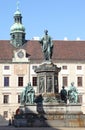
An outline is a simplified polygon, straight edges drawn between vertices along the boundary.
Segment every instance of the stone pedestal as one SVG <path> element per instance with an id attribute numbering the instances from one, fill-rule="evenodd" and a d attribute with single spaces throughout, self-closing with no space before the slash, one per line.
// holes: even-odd
<path id="1" fill-rule="evenodd" d="M 62 68 L 59 68 L 51 62 L 49 61 L 45 61 L 47 62 L 43 62 L 35 71 L 37 74 L 37 94 L 39 95 L 36 95 L 35 103 L 31 104 L 26 104 L 20 105 L 20 114 L 15 116 L 14 121 L 14 125 L 17 126 L 22 126 L 23 123 L 23 126 L 38 127 L 43 127 L 50 126 L 55 127 L 59 126 L 66 127 L 75 127 L 73 126 L 80 127 L 84 127 L 85 125 L 85 116 L 81 111 L 81 104 L 71 104 L 69 103 L 67 104 L 61 101 L 59 92 L 58 91 L 59 87 L 58 86 L 58 75 L 61 69 Z"/>
<path id="2" fill-rule="evenodd" d="M 59 103 L 61 104 L 57 103 L 43 103 L 45 104 L 38 103 L 40 104 L 29 105 L 31 104 L 27 105 L 21 105 L 20 107 L 20 111 L 24 113 L 25 114 L 33 113 L 34 114 L 42 114 L 42 113 L 46 115 L 47 114 L 78 114 L 82 113 L 81 110 L 81 104 L 69 104 L 61 103 L 63 104 Z"/>
<path id="3" fill-rule="evenodd" d="M 43 93 L 41 94 L 46 93 L 58 93 L 58 88 L 59 90 L 58 85 L 58 74 L 61 69 L 62 68 L 59 68 L 51 62 L 47 61 L 49 62 L 45 61 L 47 62 L 43 62 L 35 71 L 37 74 L 37 93 Z"/>
<path id="4" fill-rule="evenodd" d="M 20 105 L 20 112 L 21 114 L 15 116 L 14 121 L 14 126 L 21 127 L 21 126 L 36 127 L 48 127 L 46 126 L 56 127 L 60 126 L 65 127 L 85 127 L 85 116 L 81 111 L 81 104 L 68 104 L 56 102 L 41 102 L 43 103 L 28 104 Z"/>
<path id="5" fill-rule="evenodd" d="M 41 106 L 38 107 L 38 112 L 41 112 L 41 114 L 43 110 L 44 112 L 44 113 L 48 114 L 46 113 L 51 114 L 68 114 L 66 113 L 72 114 L 70 113 L 75 114 L 73 113 L 78 114 L 82 113 L 81 112 L 81 105 L 79 104 L 71 104 L 73 105 L 69 104 L 61 104 L 52 103 L 48 104 L 43 104 L 43 107 Z"/>
<path id="6" fill-rule="evenodd" d="M 29 104 L 28 105 L 26 104 L 24 105 L 20 105 L 19 110 L 20 108 L 21 113 L 25 113 L 23 114 L 29 113 L 27 114 L 32 113 L 38 114 L 37 113 L 37 105 L 35 104 L 31 104 L 33 105 Z"/>

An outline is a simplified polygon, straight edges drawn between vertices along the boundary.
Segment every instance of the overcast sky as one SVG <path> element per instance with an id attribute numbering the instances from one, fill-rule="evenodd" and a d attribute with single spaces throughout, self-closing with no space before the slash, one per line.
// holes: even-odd
<path id="1" fill-rule="evenodd" d="M 42 37 L 42 36 L 44 33 L 44 29 L 47 29 L 50 36 L 55 40 L 63 40 L 65 36 L 66 38 L 67 36 L 68 40 L 76 40 L 77 37 L 80 37 L 81 40 L 85 40 L 85 0 L 19 0 L 20 2 L 19 9 L 22 14 L 23 18 L 22 20 L 26 30 L 26 39 L 31 39 L 36 36 L 37 37 Z M 14 21 L 13 17 L 17 7 L 17 0 L 1 0 L 0 3 L 0 40 L 9 40 L 10 38 L 10 27 L 13 25 Z"/>

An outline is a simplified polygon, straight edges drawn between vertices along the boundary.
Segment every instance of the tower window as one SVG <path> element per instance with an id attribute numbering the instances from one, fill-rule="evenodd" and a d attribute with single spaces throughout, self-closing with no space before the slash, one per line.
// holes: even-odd
<path id="1" fill-rule="evenodd" d="M 19 23 L 19 19 L 18 17 L 18 21 Z"/>
<path id="2" fill-rule="evenodd" d="M 15 39 L 15 35 L 12 35 L 12 38 Z"/>
<path id="3" fill-rule="evenodd" d="M 23 35 L 22 38 L 25 39 L 25 35 Z"/>
<path id="4" fill-rule="evenodd" d="M 16 19 L 15 17 L 15 21 L 16 23 Z"/>

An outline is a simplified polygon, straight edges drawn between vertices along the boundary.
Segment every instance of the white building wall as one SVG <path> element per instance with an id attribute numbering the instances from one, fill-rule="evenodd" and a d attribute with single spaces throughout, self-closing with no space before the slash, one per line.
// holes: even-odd
<path id="1" fill-rule="evenodd" d="M 19 106 L 20 104 L 17 103 L 18 94 L 20 94 L 29 81 L 30 82 L 32 83 L 32 77 L 33 77 L 37 76 L 35 72 L 34 71 L 33 66 L 38 66 L 41 64 L 28 64 L 30 63 L 26 64 L 27 63 L 23 64 L 23 63 L 20 64 L 16 63 L 18 64 L 12 63 L 14 64 L 0 64 L 0 113 L 3 117 L 3 112 L 6 111 L 8 111 L 8 118 L 7 118 L 8 120 Z M 68 76 L 68 85 L 66 88 L 68 91 L 68 86 L 70 86 L 71 81 L 72 82 L 75 82 L 75 85 L 78 89 L 79 93 L 82 94 L 83 98 L 82 103 L 82 110 L 85 114 L 85 64 L 83 63 L 69 63 L 64 62 L 60 63 L 55 63 L 57 66 L 62 68 L 62 66 L 67 66 L 67 70 L 62 70 L 61 68 L 61 71 L 59 73 L 59 80 L 58 78 L 59 86 L 59 91 L 60 91 L 63 85 L 62 82 L 62 77 L 64 76 Z M 10 86 L 8 87 L 4 87 L 3 82 L 3 77 L 7 75 L 10 76 Z M 18 76 L 19 76 L 22 75 L 24 76 L 24 83 L 23 87 L 18 87 L 18 83 L 17 85 L 18 80 Z M 77 80 L 77 76 L 82 76 L 83 78 L 83 86 L 81 87 L 77 87 Z M 3 95 L 5 94 L 9 94 L 9 104 L 3 104 Z M 8 71 L 4 71 L 3 68 L 4 65 L 8 65 L 10 66 L 10 70 Z M 82 66 L 82 70 L 78 70 L 76 69 L 78 65 L 81 66 Z M 35 85 L 34 87 L 35 91 L 37 91 L 37 87 Z"/>
<path id="2" fill-rule="evenodd" d="M 20 105 L 18 102 L 18 94 L 20 94 L 29 81 L 29 76 L 30 78 L 29 73 L 29 65 L 28 63 L 26 64 L 27 63 L 23 64 L 25 63 L 17 64 L 19 63 L 16 63 L 12 64 L 0 64 L 0 114 L 3 118 L 3 113 L 4 111 L 8 111 L 8 118 L 5 119 L 7 119 L 11 118 L 13 114 Z M 23 87 L 19 87 L 18 84 L 18 76 L 23 76 L 24 78 Z M 8 87 L 4 87 L 4 76 L 9 76 L 10 78 L 9 85 Z M 5 95 L 5 94 L 9 95 L 9 102 L 8 104 L 4 104 L 3 101 L 3 95 Z M 4 66 L 10 66 L 10 70 L 4 70 Z"/>
<path id="3" fill-rule="evenodd" d="M 33 87 L 34 87 L 35 93 L 37 92 L 37 86 L 33 86 L 32 81 L 33 83 L 32 79 L 33 77 L 37 77 L 37 75 L 34 70 L 36 70 L 34 69 L 40 65 L 38 64 L 30 64 L 30 81 Z"/>
<path id="4" fill-rule="evenodd" d="M 68 70 L 64 70 L 64 72 L 61 68 L 61 70 L 59 74 L 59 89 L 60 91 L 63 85 L 62 82 L 62 77 L 64 76 L 68 76 L 68 85 L 67 87 L 66 88 L 68 91 L 68 87 L 69 86 L 70 86 L 71 82 L 74 82 L 76 87 L 77 87 L 78 91 L 78 93 L 82 95 L 82 110 L 84 114 L 85 112 L 85 64 L 83 63 L 59 63 L 55 64 L 59 67 L 60 66 L 62 68 L 62 66 L 67 66 Z M 78 87 L 77 84 L 77 79 L 78 75 L 80 78 L 81 76 L 83 80 L 82 81 L 82 87 Z M 77 66 L 82 66 L 82 70 L 77 70 Z"/>

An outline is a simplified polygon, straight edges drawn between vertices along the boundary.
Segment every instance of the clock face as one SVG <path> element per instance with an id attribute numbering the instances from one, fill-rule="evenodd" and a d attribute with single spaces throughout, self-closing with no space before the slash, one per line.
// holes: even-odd
<path id="1" fill-rule="evenodd" d="M 19 58 L 23 58 L 24 54 L 21 50 L 20 52 L 17 53 L 19 54 L 17 54 Z"/>

